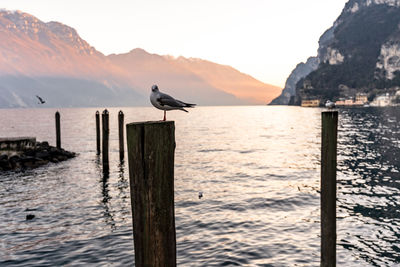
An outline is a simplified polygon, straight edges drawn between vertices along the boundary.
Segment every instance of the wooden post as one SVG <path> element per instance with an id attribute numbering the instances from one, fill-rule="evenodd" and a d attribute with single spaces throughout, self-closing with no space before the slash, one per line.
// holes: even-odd
<path id="1" fill-rule="evenodd" d="M 60 113 L 57 111 L 55 114 L 56 133 L 56 145 L 57 149 L 61 149 L 61 137 L 60 120 Z"/>
<path id="2" fill-rule="evenodd" d="M 331 111 L 327 112 L 322 112 L 322 129 L 321 152 L 321 267 L 336 266 L 336 176 L 337 154 L 337 135 L 338 113 L 337 111 Z"/>
<path id="3" fill-rule="evenodd" d="M 135 256 L 135 266 L 139 267 L 150 266 L 156 267 L 159 266 L 176 266 L 176 240 L 174 206 L 174 161 L 175 139 L 175 127 L 173 121 L 163 121 L 159 122 L 152 122 L 132 123 L 126 125 L 127 134 L 128 156 L 131 199 Z"/>
<path id="4" fill-rule="evenodd" d="M 122 111 L 119 111 L 118 115 L 119 129 L 119 147 L 120 157 L 120 161 L 123 161 L 124 157 L 124 121 L 124 115 Z"/>
<path id="5" fill-rule="evenodd" d="M 109 112 L 105 109 L 102 114 L 102 131 L 103 129 L 102 137 L 103 135 L 102 142 L 102 154 L 103 172 L 108 173 L 109 171 L 109 159 L 108 155 L 109 149 Z"/>
<path id="6" fill-rule="evenodd" d="M 100 118 L 99 111 L 96 111 L 95 117 L 96 119 L 96 142 L 97 154 L 98 156 L 101 152 L 100 145 Z"/>

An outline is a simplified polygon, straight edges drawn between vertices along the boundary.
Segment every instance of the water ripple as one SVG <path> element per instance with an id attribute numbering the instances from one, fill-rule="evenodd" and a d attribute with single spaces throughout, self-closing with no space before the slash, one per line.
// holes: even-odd
<path id="1" fill-rule="evenodd" d="M 319 180 L 320 170 L 320 109 L 254 106 L 250 107 L 198 107 L 189 113 L 171 112 L 169 117 L 176 121 L 175 202 L 178 266 L 319 266 L 320 240 Z M 120 163 L 118 150 L 117 113 L 121 108 L 110 108 L 110 174 L 103 176 L 100 157 L 95 155 L 95 109 L 61 109 L 63 145 L 66 149 L 80 153 L 77 158 L 57 164 L 51 164 L 22 172 L 8 172 L 0 174 L 0 266 L 131 266 L 134 260 L 128 169 L 126 163 Z M 394 266 L 400 264 L 400 215 L 397 208 L 400 204 L 400 117 L 398 108 L 340 110 L 339 119 L 338 169 L 338 266 Z M 55 144 L 53 108 L 28 110 L 0 110 L 0 136 L 34 135 L 39 139 Z M 123 108 L 127 122 L 150 120 L 159 116 L 158 110 L 148 108 Z M 28 214 L 36 215 L 33 220 L 25 220 Z M 203 198 L 197 198 L 201 190 Z"/>

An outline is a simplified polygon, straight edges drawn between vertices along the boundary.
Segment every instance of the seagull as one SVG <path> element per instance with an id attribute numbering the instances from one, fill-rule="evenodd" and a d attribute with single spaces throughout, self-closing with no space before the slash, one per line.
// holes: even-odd
<path id="1" fill-rule="evenodd" d="M 326 107 L 330 109 L 335 107 L 335 103 L 329 100 L 327 100 L 325 104 Z"/>
<path id="2" fill-rule="evenodd" d="M 159 91 L 158 87 L 157 85 L 153 85 L 151 89 L 152 91 L 150 95 L 150 101 L 154 107 L 155 107 L 161 110 L 164 110 L 164 116 L 163 121 L 167 120 L 166 119 L 166 111 L 169 110 L 181 110 L 187 112 L 189 112 L 183 108 L 191 108 L 195 106 L 196 104 L 185 103 Z"/>
<path id="3" fill-rule="evenodd" d="M 44 104 L 45 102 L 40 96 L 36 95 L 36 96 L 39 100 L 40 102 L 37 104 Z"/>

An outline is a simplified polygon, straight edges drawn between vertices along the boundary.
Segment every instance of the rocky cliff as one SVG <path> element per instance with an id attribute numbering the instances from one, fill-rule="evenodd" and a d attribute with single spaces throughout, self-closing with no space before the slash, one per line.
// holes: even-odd
<path id="1" fill-rule="evenodd" d="M 336 100 L 340 98 L 348 98 L 359 92 L 367 93 L 369 99 L 383 93 L 391 93 L 397 90 L 400 85 L 400 0 L 350 0 L 345 6 L 342 12 L 331 28 L 326 31 L 320 38 L 317 60 L 318 66 L 309 73 L 304 72 L 303 77 L 296 75 L 296 91 L 290 90 L 290 96 L 295 96 L 294 102 L 298 104 L 304 99 L 319 99 L 323 101 L 327 99 Z"/>
<path id="2" fill-rule="evenodd" d="M 299 63 L 291 73 L 287 79 L 284 88 L 282 92 L 278 97 L 271 101 L 270 105 L 290 105 L 294 103 L 294 97 L 296 93 L 296 86 L 297 82 L 314 70 L 318 68 L 319 62 L 318 57 L 309 57 L 307 61 Z"/>

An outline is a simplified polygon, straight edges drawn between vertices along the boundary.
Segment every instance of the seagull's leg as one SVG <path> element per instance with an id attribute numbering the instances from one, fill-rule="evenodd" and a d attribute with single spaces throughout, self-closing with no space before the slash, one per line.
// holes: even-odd
<path id="1" fill-rule="evenodd" d="M 166 110 L 164 110 L 164 116 L 163 121 L 166 121 Z"/>

